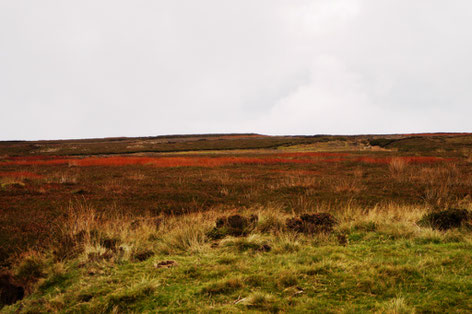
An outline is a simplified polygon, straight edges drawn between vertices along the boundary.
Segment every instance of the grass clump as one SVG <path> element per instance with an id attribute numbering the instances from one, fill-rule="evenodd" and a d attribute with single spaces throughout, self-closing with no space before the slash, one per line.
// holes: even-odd
<path id="1" fill-rule="evenodd" d="M 308 234 L 323 233 L 328 233 L 333 231 L 333 228 L 337 223 L 336 219 L 332 215 L 328 213 L 316 213 L 314 214 L 304 214 L 297 218 L 291 218 L 287 220 L 286 224 L 287 228 L 296 232 Z"/>
<path id="2" fill-rule="evenodd" d="M 19 262 L 15 269 L 15 278 L 18 283 L 23 287 L 26 293 L 31 293 L 36 287 L 38 282 L 43 279 L 47 277 L 47 273 L 50 266 L 50 262 L 45 255 L 35 252 L 29 252 L 24 254 L 20 257 Z"/>
<path id="3" fill-rule="evenodd" d="M 159 233 L 157 249 L 158 253 L 169 255 L 183 253 L 196 253 L 205 250 L 208 246 L 207 239 L 207 235 L 210 228 L 207 224 L 199 224 L 204 219 L 202 219 L 196 215 L 192 215 L 188 217 L 184 217 L 180 220 L 176 218 L 171 218 L 163 228 L 163 230 Z M 195 220 L 191 221 L 193 217 Z"/>
<path id="4" fill-rule="evenodd" d="M 244 252 L 248 251 L 253 252 L 267 252 L 271 251 L 272 247 L 268 242 L 266 238 L 257 234 L 253 234 L 249 236 L 244 238 L 229 238 L 221 242 L 222 247 L 229 248 L 234 248 L 238 252 Z"/>
<path id="5" fill-rule="evenodd" d="M 247 217 L 239 215 L 232 215 L 228 216 L 219 217 L 216 221 L 216 227 L 211 230 L 207 235 L 213 239 L 220 239 L 226 236 L 233 236 L 237 237 L 246 235 L 254 229 L 257 223 L 258 219 L 258 215 L 251 215 Z"/>
<path id="6" fill-rule="evenodd" d="M 106 312 L 115 312 L 132 311 L 136 307 L 138 303 L 149 298 L 153 295 L 156 290 L 156 288 L 160 284 L 156 281 L 145 278 L 141 281 L 136 283 L 129 286 L 126 286 L 118 290 L 107 296 L 105 301 L 103 302 L 103 306 L 102 310 Z"/>
<path id="7" fill-rule="evenodd" d="M 243 305 L 249 309 L 253 309 L 266 311 L 273 312 L 279 312 L 280 310 L 276 303 L 276 299 L 273 295 L 266 293 L 257 291 L 251 294 L 247 297 L 241 300 L 238 304 Z"/>
<path id="8" fill-rule="evenodd" d="M 153 250 L 147 249 L 141 249 L 133 254 L 133 259 L 141 262 L 146 260 L 150 258 L 155 254 Z"/>
<path id="9" fill-rule="evenodd" d="M 382 305 L 379 311 L 380 313 L 397 314 L 404 314 L 415 313 L 415 312 L 414 308 L 410 307 L 404 297 L 397 297 L 388 301 L 383 304 Z"/>
<path id="10" fill-rule="evenodd" d="M 232 294 L 236 291 L 241 290 L 244 286 L 244 282 L 240 279 L 242 278 L 231 278 L 229 279 L 221 280 L 210 284 L 202 288 L 201 291 L 202 294 L 211 295 L 209 296 L 220 294 Z"/>
<path id="11" fill-rule="evenodd" d="M 454 228 L 458 228 L 465 224 L 471 225 L 472 215 L 468 210 L 464 209 L 452 209 L 430 213 L 424 216 L 418 223 L 419 225 L 431 227 L 431 228 L 441 230 L 448 230 Z"/>

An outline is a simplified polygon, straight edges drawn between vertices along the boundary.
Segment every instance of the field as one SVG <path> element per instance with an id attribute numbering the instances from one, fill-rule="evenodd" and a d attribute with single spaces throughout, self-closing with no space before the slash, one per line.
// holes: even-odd
<path id="1" fill-rule="evenodd" d="M 434 134 L 286 137 L 275 137 L 252 134 L 205 135 L 25 142 L 0 142 L 0 283 L 2 287 L 22 287 L 25 297 L 2 308 L 2 312 L 278 312 L 378 312 L 383 313 L 438 312 L 471 312 L 472 305 L 472 134 Z M 446 221 L 430 218 L 442 213 L 451 214 Z"/>

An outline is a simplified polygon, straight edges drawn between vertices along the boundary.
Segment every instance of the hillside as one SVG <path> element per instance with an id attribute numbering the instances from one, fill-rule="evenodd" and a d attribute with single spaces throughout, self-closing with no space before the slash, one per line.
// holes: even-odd
<path id="1" fill-rule="evenodd" d="M 0 142 L 0 290 L 4 313 L 69 312 L 370 312 L 390 313 L 443 311 L 448 312 L 471 312 L 472 272 L 469 265 L 472 260 L 472 134 L 424 134 L 337 136 L 265 136 L 254 134 L 205 135 L 22 142 Z"/>

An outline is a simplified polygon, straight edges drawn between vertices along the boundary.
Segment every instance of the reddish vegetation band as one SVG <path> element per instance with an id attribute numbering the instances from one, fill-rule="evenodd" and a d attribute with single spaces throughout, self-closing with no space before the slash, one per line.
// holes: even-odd
<path id="1" fill-rule="evenodd" d="M 374 158 L 370 157 L 346 158 L 350 154 L 338 153 L 281 153 L 283 154 L 269 155 L 262 158 L 246 157 L 91 157 L 79 159 L 80 158 L 62 158 L 52 159 L 49 157 L 42 160 L 37 156 L 11 160 L 4 162 L 3 165 L 57 165 L 66 164 L 76 166 L 115 166 L 138 165 L 150 165 L 158 167 L 174 167 L 189 166 L 212 167 L 237 164 L 269 165 L 282 164 L 313 164 L 323 162 L 336 163 L 350 161 L 377 164 L 389 164 L 393 158 Z M 417 164 L 443 162 L 451 159 L 447 159 L 436 157 L 416 156 L 410 157 L 392 157 L 401 160 L 407 163 Z M 306 157 L 324 157 L 324 159 L 310 159 Z"/>
<path id="2" fill-rule="evenodd" d="M 0 177 L 6 177 L 23 178 L 41 178 L 44 176 L 35 173 L 24 171 L 20 172 L 0 172 Z"/>

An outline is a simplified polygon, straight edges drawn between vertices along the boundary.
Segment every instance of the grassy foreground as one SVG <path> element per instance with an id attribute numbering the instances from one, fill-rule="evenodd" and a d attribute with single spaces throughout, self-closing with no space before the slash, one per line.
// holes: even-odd
<path id="1" fill-rule="evenodd" d="M 3 313 L 24 312 L 222 312 L 377 312 L 381 313 L 472 312 L 472 238 L 470 230 L 464 227 L 443 232 L 419 225 L 418 221 L 427 213 L 426 207 L 386 205 L 367 210 L 351 207 L 330 212 L 338 222 L 332 232 L 309 235 L 295 233 L 286 228 L 286 219 L 301 214 L 286 212 L 283 208 L 269 207 L 252 208 L 238 214 L 242 215 L 257 214 L 258 222 L 246 235 L 239 237 L 227 236 L 216 240 L 209 236 L 217 218 L 237 212 L 226 209 L 208 211 L 173 217 L 148 217 L 137 219 L 119 213 L 103 216 L 85 203 L 77 203 L 70 206 L 57 243 L 48 251 L 27 253 L 14 269 L 15 275 L 27 289 L 27 297 L 16 304 L 2 308 Z"/>

